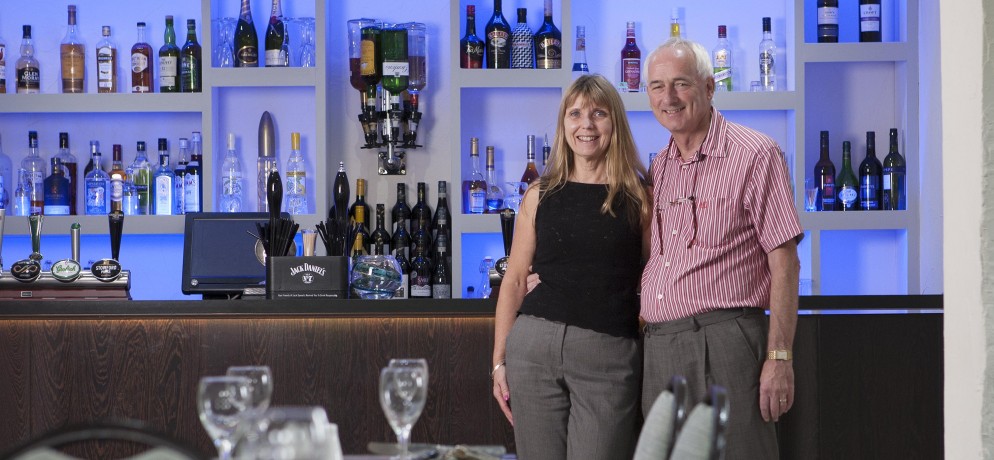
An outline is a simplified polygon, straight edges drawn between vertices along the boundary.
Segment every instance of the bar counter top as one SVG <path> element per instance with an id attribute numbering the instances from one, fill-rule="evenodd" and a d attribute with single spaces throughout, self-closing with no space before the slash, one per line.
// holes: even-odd
<path id="1" fill-rule="evenodd" d="M 307 298 L 309 299 L 241 300 L 98 301 L 31 300 L 3 302 L 0 306 L 0 319 L 77 318 L 100 318 L 115 317 L 138 318 L 176 317 L 201 318 L 306 317 L 310 318 L 331 317 L 492 317 L 497 303 L 495 299 L 421 299 L 387 300 L 333 299 Z M 801 314 L 855 314 L 940 313 L 943 307 L 943 297 L 939 295 L 868 295 L 864 296 L 801 296 L 799 303 Z"/>

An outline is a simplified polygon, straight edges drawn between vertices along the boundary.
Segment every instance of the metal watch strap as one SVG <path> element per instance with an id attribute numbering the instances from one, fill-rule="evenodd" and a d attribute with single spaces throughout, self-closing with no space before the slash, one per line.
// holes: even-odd
<path id="1" fill-rule="evenodd" d="M 792 350 L 768 350 L 767 360 L 779 360 L 788 361 L 792 360 Z"/>

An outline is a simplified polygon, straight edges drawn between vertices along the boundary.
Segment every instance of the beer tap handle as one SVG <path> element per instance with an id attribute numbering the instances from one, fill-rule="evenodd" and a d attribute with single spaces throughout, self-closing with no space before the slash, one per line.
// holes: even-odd
<path id="1" fill-rule="evenodd" d="M 79 223 L 73 223 L 70 228 L 71 246 L 71 259 L 79 264 L 80 258 L 80 230 L 81 228 Z"/>
<path id="2" fill-rule="evenodd" d="M 40 245 L 43 220 L 44 216 L 39 214 L 33 214 L 28 217 L 29 221 L 29 230 L 31 238 L 32 248 L 32 252 L 28 258 L 36 262 L 43 260 L 43 256 L 40 252 Z"/>
<path id="3" fill-rule="evenodd" d="M 109 225 L 109 229 L 112 255 L 112 259 L 119 262 L 119 255 L 123 230 L 124 214 L 122 213 L 112 213 L 108 215 Z"/>
<path id="4" fill-rule="evenodd" d="M 515 213 L 512 209 L 508 208 L 501 211 L 500 215 L 501 227 L 505 256 L 506 257 L 510 255 L 511 246 L 515 219 Z"/>

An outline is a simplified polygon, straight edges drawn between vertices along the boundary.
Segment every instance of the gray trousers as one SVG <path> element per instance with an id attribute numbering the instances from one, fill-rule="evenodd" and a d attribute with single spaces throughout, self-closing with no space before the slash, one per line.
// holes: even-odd
<path id="1" fill-rule="evenodd" d="M 727 444 L 725 459 L 767 460 L 779 458 L 775 424 L 763 421 L 759 406 L 759 379 L 765 355 L 768 327 L 768 320 L 761 308 L 745 308 L 730 310 L 720 310 L 668 322 L 647 324 L 644 339 L 644 374 L 642 404 L 645 414 L 673 376 L 682 374 L 688 381 L 688 403 L 695 404 L 705 397 L 708 384 L 717 384 L 726 388 L 730 405 L 726 437 Z"/>
<path id="2" fill-rule="evenodd" d="M 639 344 L 636 339 L 622 338 L 521 314 L 516 320 L 507 338 L 506 365 L 518 458 L 522 460 L 597 459 L 631 459 L 638 434 L 638 412 L 641 377 Z"/>

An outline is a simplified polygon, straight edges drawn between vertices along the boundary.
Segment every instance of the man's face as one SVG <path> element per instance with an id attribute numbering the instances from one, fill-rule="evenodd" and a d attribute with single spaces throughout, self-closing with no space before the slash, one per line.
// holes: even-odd
<path id="1" fill-rule="evenodd" d="M 649 100 L 653 113 L 657 120 L 675 136 L 689 136 L 699 131 L 707 132 L 711 105 L 711 101 L 714 91 L 714 83 L 712 78 L 702 78 L 696 70 L 694 58 L 690 51 L 682 48 L 667 48 L 655 54 L 647 68 Z"/>

